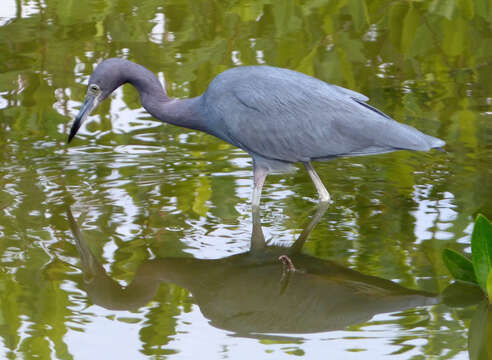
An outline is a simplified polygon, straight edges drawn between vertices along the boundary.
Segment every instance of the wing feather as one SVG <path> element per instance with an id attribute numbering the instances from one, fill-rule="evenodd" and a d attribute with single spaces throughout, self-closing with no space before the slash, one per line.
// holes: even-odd
<path id="1" fill-rule="evenodd" d="M 428 150 L 432 147 L 429 139 L 434 139 L 409 126 L 397 122 L 378 110 L 364 102 L 369 99 L 361 94 L 322 81 L 294 71 L 264 66 L 234 68 L 216 76 L 205 93 L 205 105 L 214 119 L 214 134 L 244 149 L 254 155 L 259 155 L 265 158 L 291 162 L 304 161 L 341 156 L 362 155 L 392 151 L 398 149 Z"/>

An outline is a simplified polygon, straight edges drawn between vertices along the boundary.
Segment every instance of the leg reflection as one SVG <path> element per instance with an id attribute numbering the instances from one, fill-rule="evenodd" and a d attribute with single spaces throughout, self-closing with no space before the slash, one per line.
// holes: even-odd
<path id="1" fill-rule="evenodd" d="M 252 220 L 253 224 L 252 227 L 252 231 L 250 247 L 250 251 L 255 251 L 263 249 L 266 247 L 266 243 L 262 229 L 260 214 L 260 210 L 259 207 L 253 207 L 252 212 Z"/>
<path id="2" fill-rule="evenodd" d="M 305 242 L 313 230 L 317 225 L 320 221 L 327 210 L 329 206 L 329 203 L 323 202 L 318 205 L 315 213 L 313 217 L 307 226 L 303 230 L 290 249 L 292 253 L 299 253 L 301 250 Z"/>

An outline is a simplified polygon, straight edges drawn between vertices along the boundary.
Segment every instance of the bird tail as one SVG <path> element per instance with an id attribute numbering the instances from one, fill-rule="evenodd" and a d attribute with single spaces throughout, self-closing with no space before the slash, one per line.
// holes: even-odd
<path id="1" fill-rule="evenodd" d="M 435 149 L 442 152 L 445 152 L 443 148 L 446 144 L 445 141 L 442 140 L 438 138 L 428 135 L 424 134 L 425 136 L 425 140 L 428 144 L 430 149 Z"/>

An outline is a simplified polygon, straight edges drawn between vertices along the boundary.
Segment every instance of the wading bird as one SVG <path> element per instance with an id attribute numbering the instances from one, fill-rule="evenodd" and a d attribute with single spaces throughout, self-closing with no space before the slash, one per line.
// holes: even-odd
<path id="1" fill-rule="evenodd" d="M 138 90 L 143 107 L 154 117 L 170 124 L 206 132 L 246 151 L 252 156 L 254 175 L 253 207 L 259 207 L 262 188 L 268 173 L 289 171 L 294 163 L 300 162 L 304 164 L 317 190 L 320 202 L 330 202 L 330 196 L 313 167 L 311 161 L 327 160 L 339 157 L 358 156 L 385 153 L 397 150 L 411 150 L 426 151 L 443 146 L 446 142 L 425 134 L 410 126 L 397 122 L 382 112 L 366 103 L 367 97 L 359 93 L 331 84 L 292 70 L 267 66 L 248 66 L 232 68 L 216 76 L 203 94 L 197 97 L 182 100 L 169 98 L 155 75 L 145 67 L 124 59 L 110 58 L 97 65 L 89 80 L 87 95 L 70 131 L 68 141 L 70 142 L 86 118 L 97 105 L 123 84 L 130 83 Z"/>

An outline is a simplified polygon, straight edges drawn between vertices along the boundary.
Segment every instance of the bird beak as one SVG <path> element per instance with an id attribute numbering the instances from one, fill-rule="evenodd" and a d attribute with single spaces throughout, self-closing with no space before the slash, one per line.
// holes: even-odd
<path id="1" fill-rule="evenodd" d="M 85 99 L 83 104 L 71 128 L 70 133 L 68 139 L 69 144 L 85 120 L 92 111 L 99 103 L 96 95 L 88 94 Z"/>

